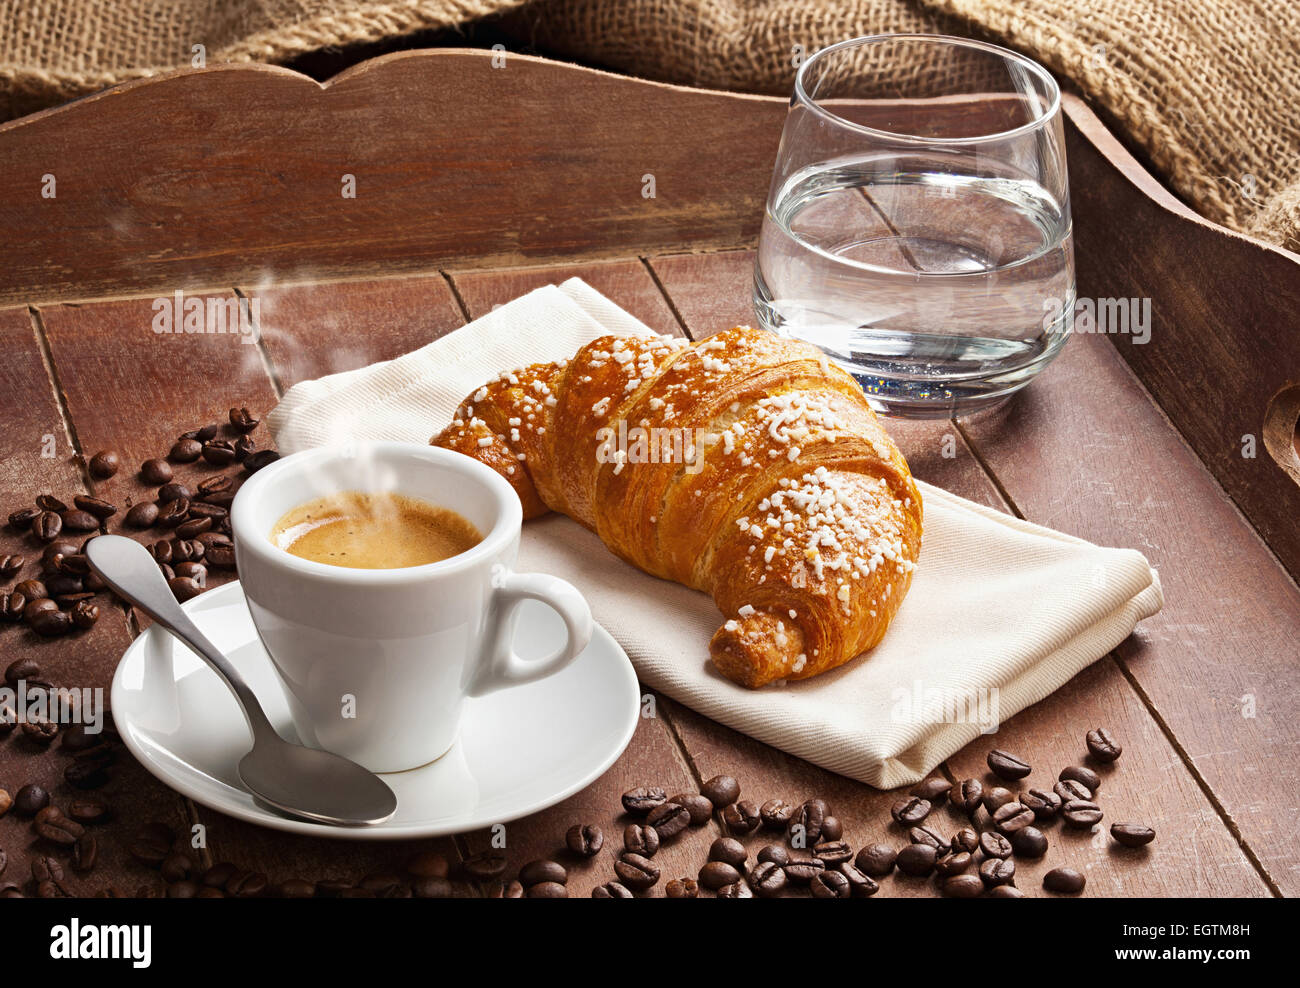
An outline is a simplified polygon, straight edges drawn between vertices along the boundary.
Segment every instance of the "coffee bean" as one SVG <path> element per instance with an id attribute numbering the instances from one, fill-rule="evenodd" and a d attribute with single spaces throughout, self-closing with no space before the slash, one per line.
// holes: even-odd
<path id="1" fill-rule="evenodd" d="M 236 867 L 230 862 L 218 862 L 206 870 L 200 878 L 200 884 L 214 888 L 224 888 L 225 884 L 237 871 Z M 351 887 L 347 883 L 325 882 L 318 883 L 318 890 L 330 897 L 345 888 Z"/>
<path id="2" fill-rule="evenodd" d="M 90 797 L 76 797 L 69 803 L 66 813 L 70 818 L 84 824 L 93 824 L 103 822 L 111 816 L 111 807 L 103 800 Z"/>
<path id="3" fill-rule="evenodd" d="M 691 814 L 685 807 L 670 801 L 655 808 L 647 815 L 646 822 L 657 831 L 661 839 L 671 839 L 685 830 L 691 824 Z"/>
<path id="4" fill-rule="evenodd" d="M 482 881 L 498 878 L 503 874 L 507 866 L 507 860 L 505 855 L 495 850 L 486 850 L 465 858 L 462 864 L 462 869 L 469 878 Z"/>
<path id="5" fill-rule="evenodd" d="M 38 882 L 62 882 L 65 876 L 63 866 L 56 858 L 48 856 L 37 856 L 32 859 L 30 866 L 32 878 Z"/>
<path id="6" fill-rule="evenodd" d="M 969 868 L 974 859 L 969 852 L 962 851 L 953 853 L 941 858 L 936 862 L 935 869 L 938 875 L 942 877 L 947 877 L 964 872 Z"/>
<path id="7" fill-rule="evenodd" d="M 90 573 L 89 558 L 83 553 L 74 553 L 72 554 L 60 554 L 56 559 L 54 568 L 57 573 L 61 575 L 80 578 Z"/>
<path id="8" fill-rule="evenodd" d="M 786 887 L 788 880 L 784 870 L 780 864 L 770 861 L 759 861 L 749 872 L 747 880 L 754 891 L 758 896 L 768 898 L 777 896 Z"/>
<path id="9" fill-rule="evenodd" d="M 31 529 L 36 538 L 42 542 L 47 543 L 53 542 L 61 533 L 63 526 L 63 522 L 59 514 L 51 511 L 42 511 L 35 519 L 32 524 Z"/>
<path id="10" fill-rule="evenodd" d="M 851 890 L 847 877 L 837 871 L 823 871 L 814 877 L 810 883 L 810 889 L 814 898 L 833 899 L 850 898 Z"/>
<path id="11" fill-rule="evenodd" d="M 0 593 L 0 616 L 6 623 L 16 623 L 23 619 L 23 613 L 27 603 L 25 596 L 19 592 L 11 591 Z"/>
<path id="12" fill-rule="evenodd" d="M 160 486 L 157 495 L 157 502 L 161 506 L 177 501 L 190 502 L 193 498 L 193 494 L 189 487 L 183 483 L 177 482 L 171 482 Z"/>
<path id="13" fill-rule="evenodd" d="M 170 529 L 177 529 L 188 516 L 189 512 L 189 501 L 184 498 L 176 498 L 164 502 L 160 502 L 161 506 L 155 523 L 160 527 Z"/>
<path id="14" fill-rule="evenodd" d="M 152 527 L 158 519 L 159 513 L 159 507 L 153 502 L 140 502 L 128 509 L 123 521 L 126 527 L 141 530 Z"/>
<path id="15" fill-rule="evenodd" d="M 1090 827 L 1100 822 L 1103 818 L 1103 812 L 1096 803 L 1086 800 L 1072 800 L 1064 804 L 1062 811 L 1062 818 L 1068 826 L 1081 829 Z"/>
<path id="16" fill-rule="evenodd" d="M 976 898 L 984 893 L 984 885 L 978 876 L 970 874 L 957 874 L 944 880 L 941 886 L 942 894 L 947 897 L 956 898 Z"/>
<path id="17" fill-rule="evenodd" d="M 292 899 L 309 899 L 314 897 L 317 891 L 315 883 L 300 879 L 289 879 L 279 883 L 275 888 L 274 895 L 279 898 Z"/>
<path id="18" fill-rule="evenodd" d="M 36 814 L 33 823 L 33 829 L 39 837 L 63 846 L 72 846 L 86 832 L 82 825 L 64 815 L 56 806 L 47 805 Z"/>
<path id="19" fill-rule="evenodd" d="M 930 777 L 909 790 L 909 794 L 925 800 L 936 806 L 947 800 L 952 789 L 952 784 L 941 777 Z"/>
<path id="20" fill-rule="evenodd" d="M 44 582 L 36 579 L 27 579 L 15 584 L 13 590 L 21 594 L 29 601 L 46 598 L 50 596 L 49 592 Z"/>
<path id="21" fill-rule="evenodd" d="M 65 767 L 64 778 L 68 785 L 74 788 L 82 790 L 91 790 L 101 787 L 109 781 L 109 774 L 103 766 L 91 763 L 85 763 L 73 762 Z"/>
<path id="22" fill-rule="evenodd" d="M 723 810 L 722 819 L 728 833 L 740 835 L 747 835 L 758 829 L 760 822 L 759 808 L 754 802 L 746 800 L 728 806 Z"/>
<path id="23" fill-rule="evenodd" d="M 828 815 L 824 819 L 822 824 L 820 836 L 822 841 L 829 841 L 840 840 L 843 835 L 843 826 L 841 821 L 837 817 Z"/>
<path id="24" fill-rule="evenodd" d="M 979 834 L 973 829 L 968 827 L 957 831 L 949 841 L 953 853 L 965 851 L 973 854 L 979 847 Z"/>
<path id="25" fill-rule="evenodd" d="M 29 599 L 26 604 L 23 611 L 23 620 L 29 624 L 41 613 L 53 610 L 57 610 L 58 606 L 56 602 L 47 597 L 40 597 L 33 599 Z"/>
<path id="26" fill-rule="evenodd" d="M 1048 839 L 1037 827 L 1029 826 L 1011 835 L 1010 842 L 1012 848 L 1017 856 L 1026 859 L 1037 859 L 1045 855 L 1048 848 Z"/>
<path id="27" fill-rule="evenodd" d="M 170 827 L 160 822 L 150 822 L 139 827 L 127 845 L 128 852 L 139 862 L 153 866 L 159 866 L 168 857 L 174 840 L 174 834 Z"/>
<path id="28" fill-rule="evenodd" d="M 27 507 L 12 512 L 8 517 L 9 525 L 20 532 L 30 529 L 33 523 L 43 510 L 38 507 Z"/>
<path id="29" fill-rule="evenodd" d="M 660 877 L 660 869 L 648 858 L 639 854 L 625 851 L 616 861 L 614 867 L 619 879 L 626 887 L 635 891 L 645 891 L 657 883 Z"/>
<path id="30" fill-rule="evenodd" d="M 645 816 L 653 809 L 663 804 L 667 801 L 665 793 L 662 788 L 654 786 L 643 786 L 632 789 L 622 795 L 621 801 L 626 812 L 634 815 Z"/>
<path id="31" fill-rule="evenodd" d="M 693 899 L 698 897 L 698 884 L 694 879 L 685 878 L 670 880 L 665 886 L 665 897 L 675 899 Z"/>
<path id="32" fill-rule="evenodd" d="M 1101 778 L 1095 771 L 1083 766 L 1071 766 L 1062 770 L 1058 777 L 1059 781 L 1076 781 L 1084 786 L 1094 795 L 1101 786 Z"/>
<path id="33" fill-rule="evenodd" d="M 1000 778 L 1010 781 L 1017 781 L 1029 775 L 1032 769 L 1029 763 L 1015 755 L 1000 749 L 994 749 L 987 754 L 986 761 L 991 771 Z"/>
<path id="34" fill-rule="evenodd" d="M 102 480 L 110 478 L 116 474 L 120 466 L 120 455 L 114 450 L 102 450 L 94 454 L 90 460 L 88 466 L 89 472 L 93 478 Z"/>
<path id="35" fill-rule="evenodd" d="M 172 852 L 160 864 L 159 868 L 161 877 L 168 883 L 191 879 L 195 872 L 194 863 L 190 857 L 180 852 Z"/>
<path id="36" fill-rule="evenodd" d="M 229 420 L 232 427 L 239 432 L 244 433 L 250 432 L 258 425 L 260 420 L 253 416 L 245 406 L 238 408 L 231 408 L 229 412 Z"/>
<path id="37" fill-rule="evenodd" d="M 53 609 L 46 609 L 35 613 L 28 623 L 32 630 L 42 637 L 51 638 L 61 636 L 72 629 L 72 621 L 68 614 L 58 609 L 56 604 Z"/>
<path id="38" fill-rule="evenodd" d="M 408 860 L 405 865 L 405 870 L 407 874 L 420 878 L 447 878 L 450 871 L 449 863 L 445 855 L 437 852 L 428 851 L 419 853 Z M 591 827 L 600 838 L 603 845 L 603 836 L 598 828 Z"/>
<path id="39" fill-rule="evenodd" d="M 242 435 L 237 438 L 233 444 L 236 462 L 243 463 L 256 449 L 256 444 L 250 435 Z"/>
<path id="40" fill-rule="evenodd" d="M 1155 831 L 1151 828 L 1142 824 L 1130 823 L 1116 823 L 1111 826 L 1110 831 L 1113 838 L 1122 845 L 1129 848 L 1135 848 L 1144 846 L 1152 842 L 1155 838 Z"/>
<path id="41" fill-rule="evenodd" d="M 43 511 L 48 511 L 60 513 L 68 509 L 68 507 L 63 501 L 49 493 L 39 494 L 35 499 L 35 505 Z"/>
<path id="42" fill-rule="evenodd" d="M 737 869 L 742 868 L 747 859 L 747 852 L 745 846 L 735 838 L 723 837 L 715 840 L 711 845 L 708 852 L 708 861 L 720 861 L 731 865 Z"/>
<path id="43" fill-rule="evenodd" d="M 177 438 L 184 439 L 194 439 L 200 442 L 205 442 L 217 436 L 221 428 L 216 423 L 210 423 L 198 429 L 185 432 Z"/>
<path id="44" fill-rule="evenodd" d="M 20 657 L 9 664 L 6 668 L 4 674 L 5 681 L 12 687 L 16 687 L 20 681 L 35 682 L 43 681 L 43 674 L 40 665 L 29 657 Z"/>
<path id="45" fill-rule="evenodd" d="M 518 877 L 521 883 L 527 888 L 537 884 L 549 882 L 563 885 L 567 883 L 567 871 L 561 864 L 549 859 L 537 859 L 526 864 L 520 869 Z"/>
<path id="46" fill-rule="evenodd" d="M 1076 780 L 1063 780 L 1058 782 L 1053 786 L 1053 790 L 1061 799 L 1063 804 L 1073 800 L 1091 800 L 1092 792 L 1084 785 Z"/>
<path id="47" fill-rule="evenodd" d="M 24 737 L 35 744 L 48 746 L 58 734 L 58 724 L 46 718 L 33 716 L 30 712 L 21 726 Z"/>
<path id="48" fill-rule="evenodd" d="M 178 576 L 167 581 L 169 587 L 178 601 L 183 603 L 202 593 L 203 587 L 191 578 Z"/>
<path id="49" fill-rule="evenodd" d="M 856 866 L 867 875 L 873 877 L 881 877 L 890 874 L 894 868 L 898 852 L 890 845 L 882 843 L 874 843 L 863 848 L 859 851 L 855 859 Z"/>
<path id="50" fill-rule="evenodd" d="M 92 834 L 84 833 L 77 840 L 74 846 L 73 859 L 73 868 L 80 872 L 87 872 L 93 869 L 98 859 L 98 839 Z"/>
<path id="51" fill-rule="evenodd" d="M 59 513 L 63 532 L 90 532 L 99 530 L 99 521 L 92 513 L 79 509 L 69 509 Z"/>
<path id="52" fill-rule="evenodd" d="M 174 463 L 186 464 L 195 462 L 200 456 L 202 449 L 202 443 L 195 439 L 181 438 L 174 443 L 168 454 L 167 459 Z"/>
<path id="53" fill-rule="evenodd" d="M 940 856 L 949 853 L 951 846 L 949 841 L 935 828 L 927 826 L 912 827 L 909 833 L 909 841 L 914 844 L 928 844 L 933 847 Z"/>
<path id="54" fill-rule="evenodd" d="M 860 870 L 854 865 L 849 863 L 845 863 L 839 866 L 839 872 L 845 877 L 849 884 L 852 898 L 865 898 L 875 895 L 880 889 L 879 884 Z"/>
<path id="55" fill-rule="evenodd" d="M 826 809 L 823 801 L 814 799 L 807 801 L 801 805 L 791 820 L 790 829 L 792 840 L 802 836 L 802 840 L 798 842 L 798 846 L 805 847 L 814 845 L 820 840 L 822 827 L 826 814 Z"/>
<path id="56" fill-rule="evenodd" d="M 5 816 L 13 805 L 13 798 L 7 790 L 0 788 L 0 817 Z M 0 864 L 0 873 L 3 873 L 3 864 Z M 0 854 L 4 854 L 3 849 L 0 849 Z"/>
<path id="57" fill-rule="evenodd" d="M 624 829 L 623 842 L 625 851 L 638 854 L 647 858 L 653 857 L 659 848 L 661 842 L 658 832 L 652 826 L 637 824 L 630 824 Z"/>
<path id="58" fill-rule="evenodd" d="M 604 840 L 603 831 L 596 825 L 573 825 L 566 833 L 566 846 L 573 853 L 583 857 L 592 857 L 599 853 L 603 846 Z"/>
<path id="59" fill-rule="evenodd" d="M 783 830 L 788 826 L 796 811 L 794 806 L 780 799 L 772 799 L 763 803 L 759 808 L 761 822 L 765 829 L 772 830 Z"/>
<path id="60" fill-rule="evenodd" d="M 243 463 L 243 469 L 250 475 L 278 460 L 281 454 L 273 450 L 260 450 L 247 456 Z"/>
<path id="61" fill-rule="evenodd" d="M 896 801 L 891 808 L 891 815 L 898 824 L 906 826 L 912 826 L 920 823 L 928 816 L 932 808 L 929 801 L 916 797 L 910 796 Z"/>
<path id="62" fill-rule="evenodd" d="M 689 814 L 691 826 L 697 827 L 708 823 L 713 813 L 713 806 L 710 800 L 700 794 L 678 794 L 669 798 L 669 802 L 685 807 Z M 211 554 L 211 549 L 209 549 L 209 557 Z"/>
<path id="63" fill-rule="evenodd" d="M 80 600 L 73 607 L 70 613 L 70 619 L 75 626 L 80 629 L 88 629 L 96 623 L 100 615 L 99 607 L 88 600 Z"/>
<path id="64" fill-rule="evenodd" d="M 749 887 L 744 881 L 737 881 L 737 882 L 726 885 L 717 890 L 716 897 L 720 899 L 745 899 L 754 897 L 753 891 Z"/>
<path id="65" fill-rule="evenodd" d="M 1122 753 L 1123 749 L 1115 740 L 1108 730 L 1104 728 L 1096 728 L 1086 733 L 1086 745 L 1093 758 L 1102 763 L 1111 763 L 1117 760 Z"/>
<path id="66" fill-rule="evenodd" d="M 215 475 L 199 482 L 197 486 L 197 494 L 204 499 L 212 495 L 229 491 L 233 484 L 232 478 L 225 475 Z"/>
<path id="67" fill-rule="evenodd" d="M 757 861 L 772 863 L 782 867 L 791 861 L 791 855 L 785 846 L 780 844 L 769 844 L 761 848 L 757 856 Z"/>
<path id="68" fill-rule="evenodd" d="M 835 867 L 851 860 L 853 856 L 853 852 L 849 844 L 842 840 L 820 842 L 813 849 L 813 856 L 822 862 L 826 867 L 831 868 Z"/>
<path id="69" fill-rule="evenodd" d="M 994 825 L 998 831 L 1005 835 L 1009 835 L 1032 824 L 1036 818 L 1034 812 L 1016 801 L 1012 801 L 998 808 L 992 818 Z"/>
<path id="70" fill-rule="evenodd" d="M 806 885 L 826 868 L 824 863 L 816 858 L 793 858 L 784 868 L 788 883 L 798 885 Z"/>
<path id="71" fill-rule="evenodd" d="M 988 889 L 1000 885 L 1014 884 L 1014 879 L 1016 868 L 1014 861 L 995 857 L 984 860 L 979 867 L 979 878 Z"/>
<path id="72" fill-rule="evenodd" d="M 987 858 L 1007 858 L 1013 853 L 1013 846 L 1008 837 L 994 831 L 984 831 L 979 838 L 980 849 Z"/>
<path id="73" fill-rule="evenodd" d="M 1052 791 L 1035 788 L 1019 794 L 1018 799 L 1020 803 L 1033 811 L 1037 820 L 1046 821 L 1053 819 L 1059 812 L 1063 804 L 1061 797 Z"/>
<path id="74" fill-rule="evenodd" d="M 1001 807 L 1015 800 L 1015 795 L 1009 789 L 1001 787 L 986 788 L 983 795 L 982 804 L 987 813 L 991 816 Z"/>
<path id="75" fill-rule="evenodd" d="M 631 899 L 635 897 L 631 890 L 618 882 L 609 882 L 592 889 L 591 898 L 618 898 Z"/>
<path id="76" fill-rule="evenodd" d="M 171 467 L 164 459 L 154 458 L 144 461 L 140 469 L 140 478 L 144 483 L 154 486 L 164 485 L 173 479 L 173 472 Z"/>
<path id="77" fill-rule="evenodd" d="M 24 557 L 17 555 L 8 554 L 0 556 L 0 576 L 6 579 L 10 578 L 19 573 L 25 564 Z"/>
<path id="78" fill-rule="evenodd" d="M 700 870 L 698 878 L 701 886 L 707 889 L 716 891 L 722 887 L 740 881 L 741 875 L 736 867 L 724 861 L 710 860 Z"/>
<path id="79" fill-rule="evenodd" d="M 926 844 L 910 844 L 898 852 L 896 860 L 896 867 L 905 874 L 918 877 L 930 874 L 934 867 L 938 857 L 937 851 L 933 846 Z"/>
<path id="80" fill-rule="evenodd" d="M 233 544 L 227 543 L 212 543 L 205 552 L 205 560 L 215 568 L 229 569 L 235 567 L 235 553 Z"/>
<path id="81" fill-rule="evenodd" d="M 50 794 L 40 786 L 35 784 L 27 784 L 18 789 L 14 796 L 14 810 L 20 815 L 26 817 L 33 817 L 39 812 L 48 806 L 50 802 Z"/>
<path id="82" fill-rule="evenodd" d="M 263 873 L 239 871 L 228 880 L 224 890 L 228 896 L 239 898 L 256 898 L 262 896 L 268 888 L 268 879 Z"/>
<path id="83" fill-rule="evenodd" d="M 215 527 L 228 517 L 228 510 L 223 507 L 206 503 L 199 501 L 191 500 L 189 507 L 190 520 L 208 520 L 211 524 L 200 532 L 196 532 L 195 537 L 201 535 Z"/>
<path id="84" fill-rule="evenodd" d="M 1065 867 L 1060 867 L 1047 872 L 1043 878 L 1043 887 L 1050 891 L 1067 894 L 1076 894 L 1082 891 L 1086 884 L 1086 876 L 1073 868 Z"/>
<path id="85" fill-rule="evenodd" d="M 701 793 L 712 802 L 715 808 L 721 808 L 733 804 L 740 798 L 740 786 L 735 778 L 727 775 L 718 775 L 708 780 L 701 788 Z"/>
<path id="86" fill-rule="evenodd" d="M 99 520 L 105 520 L 117 513 L 117 507 L 108 501 L 89 495 L 78 494 L 74 496 L 74 505 L 79 509 L 93 516 Z"/>
<path id="87" fill-rule="evenodd" d="M 233 444 L 225 440 L 213 439 L 203 444 L 201 452 L 202 458 L 209 464 L 218 468 L 227 466 L 235 462 L 236 456 Z"/>
<path id="88" fill-rule="evenodd" d="M 81 577 L 60 573 L 46 578 L 47 594 L 61 606 L 69 606 L 78 599 L 88 599 L 94 595 L 83 592 L 83 585 Z M 61 557 L 62 561 L 76 557 Z"/>
<path id="89" fill-rule="evenodd" d="M 951 800 L 969 815 L 973 815 L 982 804 L 984 791 L 984 787 L 978 779 L 971 778 L 963 781 L 950 795 Z"/>
<path id="90" fill-rule="evenodd" d="M 46 572 L 52 572 L 57 570 L 60 556 L 77 554 L 82 548 L 75 543 L 65 539 L 61 539 L 46 545 L 42 551 L 41 561 Z"/>
<path id="91" fill-rule="evenodd" d="M 187 539 L 192 539 L 209 530 L 213 527 L 213 520 L 209 517 L 191 517 L 176 527 L 176 534 L 178 538 Z M 190 514 L 193 515 L 193 506 L 190 506 Z"/>

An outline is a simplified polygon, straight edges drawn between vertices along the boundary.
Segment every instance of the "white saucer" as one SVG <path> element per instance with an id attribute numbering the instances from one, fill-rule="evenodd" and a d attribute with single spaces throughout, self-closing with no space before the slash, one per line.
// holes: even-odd
<path id="1" fill-rule="evenodd" d="M 399 798 L 396 814 L 382 825 L 346 829 L 284 817 L 261 807 L 240 786 L 235 766 L 251 745 L 251 737 L 232 695 L 202 661 L 156 625 L 127 648 L 112 683 L 111 705 L 117 730 L 136 758 L 162 782 L 205 806 L 253 823 L 294 833 L 350 839 L 375 840 L 439 836 L 471 830 L 535 813 L 584 788 L 611 766 L 631 739 L 639 712 L 639 687 L 625 651 L 597 624 L 590 646 L 564 671 L 533 683 L 467 701 L 459 740 L 443 758 L 421 768 L 382 776 Z M 280 686 L 251 620 L 238 582 L 207 592 L 184 605 L 193 620 L 246 678 L 282 737 L 297 740 Z M 546 606 L 525 602 L 521 607 L 515 648 L 526 658 L 543 653 L 562 642 L 563 624 Z"/>

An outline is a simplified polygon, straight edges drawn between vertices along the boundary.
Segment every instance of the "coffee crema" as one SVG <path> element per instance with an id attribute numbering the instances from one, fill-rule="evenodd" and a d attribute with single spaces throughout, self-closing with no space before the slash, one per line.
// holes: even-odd
<path id="1" fill-rule="evenodd" d="M 458 513 L 422 500 L 397 493 L 340 492 L 311 500 L 288 511 L 276 523 L 270 536 L 273 544 L 295 556 L 312 561 L 349 568 L 374 569 L 406 568 L 445 560 L 473 548 L 483 537 L 474 525 Z"/>

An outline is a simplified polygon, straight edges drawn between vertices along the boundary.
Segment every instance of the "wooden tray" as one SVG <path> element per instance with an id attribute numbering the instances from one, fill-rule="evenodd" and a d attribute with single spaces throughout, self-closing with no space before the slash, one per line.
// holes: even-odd
<path id="1" fill-rule="evenodd" d="M 4 343 L 0 487 L 6 514 L 38 492 L 92 490 L 119 502 L 147 494 L 128 468 L 111 482 L 91 484 L 79 457 L 112 445 L 132 464 L 165 451 L 178 432 L 221 419 L 233 403 L 265 412 L 291 383 L 401 354 L 534 287 L 577 274 L 658 330 L 697 337 L 752 318 L 749 296 L 755 239 L 787 102 L 648 83 L 522 56 L 454 50 L 395 54 L 360 65 L 323 86 L 278 67 L 221 66 L 133 83 L 0 127 L 0 330 Z M 1295 438 L 1300 404 L 1299 257 L 1209 224 L 1172 199 L 1120 146 L 1078 98 L 1065 99 L 1080 295 L 1152 298 L 1154 331 L 1144 347 L 1126 337 L 1078 336 L 1035 385 L 1001 410 L 958 422 L 889 423 L 917 475 L 961 495 L 1101 543 L 1140 548 L 1161 571 L 1168 604 L 1115 651 L 1050 698 L 1004 724 L 995 743 L 1032 758 L 1037 782 L 1081 758 L 1084 731 L 1105 724 L 1125 741 L 1125 755 L 1103 783 L 1108 815 L 1147 822 L 1162 835 L 1141 864 L 1054 829 L 1048 862 L 1085 868 L 1093 895 L 1278 895 L 1299 890 L 1300 849 L 1275 797 L 1298 781 L 1300 626 L 1300 459 Z M 892 796 L 830 774 L 734 733 L 662 697 L 617 766 L 582 794 L 507 829 L 513 863 L 556 852 L 571 822 L 602 824 L 609 850 L 572 870 L 575 896 L 612 877 L 619 793 L 639 783 L 691 791 L 715 772 L 735 773 L 750 798 L 828 798 L 855 845 L 897 834 L 886 824 Z M 398 867 L 417 846 L 357 846 L 264 832 L 186 802 L 123 759 L 104 793 L 119 807 L 115 822 L 101 826 L 104 863 L 72 887 L 88 894 L 109 883 L 128 893 L 158 876 L 129 858 L 123 842 L 142 817 L 205 828 L 201 864 L 224 860 L 280 878 L 351 878 Z M 18 627 L 2 631 L 10 657 L 32 656 L 60 683 L 105 686 L 137 623 L 113 610 L 90 633 L 46 644 Z M 257 302 L 260 342 L 247 345 L 231 334 L 155 334 L 153 300 L 176 290 Z M 31 753 L 17 735 L 0 744 L 0 786 L 42 782 L 66 803 L 60 752 Z M 710 824 L 660 851 L 665 878 L 694 875 L 719 828 Z M 0 824 L 12 875 L 26 875 L 24 856 L 42 849 L 12 812 Z M 982 775 L 989 741 L 966 749 L 941 768 L 951 779 Z M 487 845 L 481 833 L 425 843 L 456 860 Z M 929 894 L 921 880 L 891 879 L 882 894 Z M 5 528 L 0 551 L 32 554 L 31 544 Z M 1019 885 L 1034 893 L 1043 864 L 1023 863 Z M 355 177 L 356 198 L 341 195 L 345 175 Z"/>

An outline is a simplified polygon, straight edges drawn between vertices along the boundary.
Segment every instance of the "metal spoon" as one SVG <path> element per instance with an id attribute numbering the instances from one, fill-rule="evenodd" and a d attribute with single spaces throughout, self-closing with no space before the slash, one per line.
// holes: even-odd
<path id="1" fill-rule="evenodd" d="M 114 592 L 144 612 L 208 663 L 236 697 L 254 737 L 253 749 L 238 763 L 239 776 L 252 795 L 285 814 L 335 825 L 363 825 L 383 822 L 393 814 L 397 805 L 396 795 L 376 774 L 341 756 L 287 742 L 277 734 L 248 684 L 179 606 L 152 556 L 144 546 L 123 536 L 103 535 L 89 541 L 84 550 L 91 567 Z"/>

